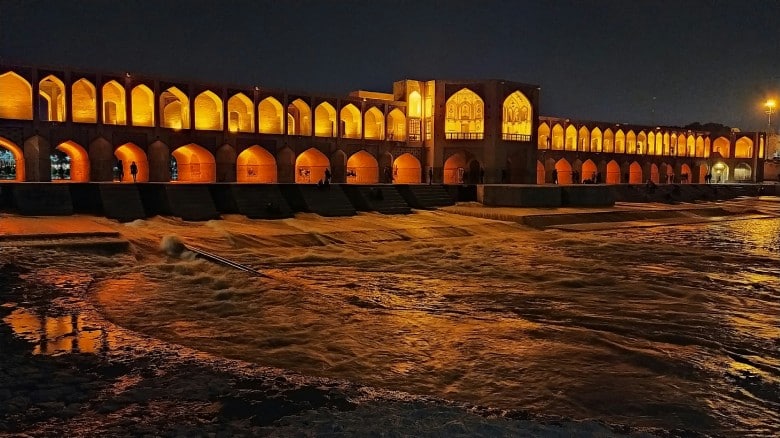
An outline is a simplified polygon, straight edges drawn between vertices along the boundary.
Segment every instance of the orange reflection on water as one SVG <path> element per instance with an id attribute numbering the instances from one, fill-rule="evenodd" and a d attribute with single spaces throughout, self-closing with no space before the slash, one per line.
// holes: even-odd
<path id="1" fill-rule="evenodd" d="M 91 353 L 95 353 L 109 350 L 109 341 L 106 333 L 103 329 L 91 328 L 85 329 L 84 320 L 80 315 L 74 314 L 54 317 L 43 314 L 37 314 L 27 309 L 18 309 L 7 316 L 4 320 L 14 331 L 18 335 L 36 344 L 32 354 Z"/>

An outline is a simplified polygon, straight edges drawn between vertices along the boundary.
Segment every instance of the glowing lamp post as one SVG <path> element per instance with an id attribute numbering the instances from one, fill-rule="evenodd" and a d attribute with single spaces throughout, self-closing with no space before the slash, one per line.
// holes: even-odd
<path id="1" fill-rule="evenodd" d="M 765 112 L 768 116 L 768 127 L 767 131 L 768 133 L 772 133 L 773 132 L 771 126 L 771 118 L 773 113 L 776 106 L 776 101 L 772 99 L 770 99 L 766 101 L 765 106 L 767 108 Z"/>

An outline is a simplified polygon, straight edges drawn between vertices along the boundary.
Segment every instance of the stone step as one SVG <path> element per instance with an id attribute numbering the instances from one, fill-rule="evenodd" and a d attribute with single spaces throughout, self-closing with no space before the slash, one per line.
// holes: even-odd
<path id="1" fill-rule="evenodd" d="M 358 211 L 373 211 L 385 214 L 407 214 L 411 213 L 411 209 L 404 199 L 398 192 L 394 185 L 361 185 L 350 184 L 341 186 L 352 204 Z"/>
<path id="2" fill-rule="evenodd" d="M 234 206 L 235 212 L 246 216 L 253 219 L 270 219 L 287 218 L 293 216 L 293 212 L 277 185 L 261 184 L 230 184 L 228 197 Z M 224 213 L 227 211 L 219 210 Z"/>
<path id="3" fill-rule="evenodd" d="M 455 205 L 455 200 L 449 192 L 445 189 L 443 185 L 421 185 L 395 185 L 398 191 L 410 207 L 420 209 L 432 209 L 437 207 Z"/>
<path id="4" fill-rule="evenodd" d="M 341 184 L 332 184 L 325 186 L 319 186 L 315 184 L 284 184 L 279 186 L 282 193 L 293 211 L 317 213 L 322 216 L 352 216 L 356 214 L 356 210 L 342 189 Z"/>

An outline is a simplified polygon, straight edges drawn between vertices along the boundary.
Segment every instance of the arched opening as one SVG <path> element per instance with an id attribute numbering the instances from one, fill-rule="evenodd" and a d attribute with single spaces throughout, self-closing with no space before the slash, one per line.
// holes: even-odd
<path id="1" fill-rule="evenodd" d="M 639 154 L 646 154 L 648 149 L 647 146 L 647 136 L 644 131 L 642 131 L 637 135 L 636 146 L 636 153 Z"/>
<path id="2" fill-rule="evenodd" d="M 680 180 L 679 178 L 680 183 L 691 183 L 692 177 L 692 172 L 690 166 L 686 164 L 682 164 L 680 170 Z"/>
<path id="3" fill-rule="evenodd" d="M 643 184 L 643 172 L 641 166 L 638 162 L 635 161 L 630 164 L 629 169 L 629 184 Z"/>
<path id="4" fill-rule="evenodd" d="M 379 168 L 377 160 L 370 154 L 363 149 L 350 157 L 347 162 L 346 179 L 346 183 L 375 184 L 379 182 Z"/>
<path id="5" fill-rule="evenodd" d="M 700 165 L 699 166 L 698 179 L 698 183 L 702 183 L 704 182 L 708 183 L 711 181 L 707 181 L 706 177 L 709 172 L 709 168 L 706 164 L 702 164 Z"/>
<path id="6" fill-rule="evenodd" d="M 550 145 L 551 137 L 550 139 L 551 132 L 550 128 L 546 123 L 542 122 L 539 126 L 538 131 L 538 149 L 550 149 Z"/>
<path id="7" fill-rule="evenodd" d="M 283 109 L 281 103 L 273 97 L 269 96 L 260 101 L 258 105 L 259 123 L 259 132 L 265 134 L 283 134 Z"/>
<path id="8" fill-rule="evenodd" d="M 0 94 L 2 97 L 0 100 L 0 118 L 7 119 L 33 120 L 32 88 L 29 82 L 14 72 L 10 71 L 0 75 Z"/>
<path id="9" fill-rule="evenodd" d="M 360 110 L 354 105 L 350 103 L 343 107 L 340 112 L 341 132 L 343 138 L 361 138 L 361 117 Z"/>
<path id="10" fill-rule="evenodd" d="M 546 174 L 544 166 L 541 161 L 537 160 L 536 171 L 536 182 L 538 185 L 545 184 L 546 180 Z"/>
<path id="11" fill-rule="evenodd" d="M 699 136 L 696 138 L 695 145 L 695 156 L 701 158 L 705 157 L 705 153 L 704 151 L 705 149 L 703 137 Z"/>
<path id="12" fill-rule="evenodd" d="M 571 164 L 565 159 L 561 159 L 555 163 L 555 169 L 557 173 L 558 181 L 559 184 L 573 184 L 572 168 Z"/>
<path id="13" fill-rule="evenodd" d="M 117 159 L 121 161 L 123 169 L 121 173 L 122 177 L 120 182 L 134 182 L 132 171 L 132 166 L 135 162 L 137 172 L 135 182 L 149 182 L 149 164 L 145 152 L 138 146 L 132 143 L 126 143 L 115 150 L 114 155 Z"/>
<path id="14" fill-rule="evenodd" d="M 89 157 L 86 150 L 75 142 L 70 141 L 66 141 L 57 146 L 54 154 L 51 155 L 51 177 L 52 181 L 60 181 L 85 182 L 89 181 Z"/>
<path id="15" fill-rule="evenodd" d="M 64 122 L 66 118 L 65 87 L 62 81 L 54 75 L 48 75 L 39 82 L 40 113 L 39 114 L 40 120 L 47 121 Z"/>
<path id="16" fill-rule="evenodd" d="M 330 168 L 330 163 L 327 157 L 321 152 L 314 148 L 310 148 L 299 155 L 296 160 L 295 167 L 295 183 L 316 183 L 321 180 L 324 180 L 325 170 Z"/>
<path id="17" fill-rule="evenodd" d="M 712 182 L 717 184 L 718 183 L 725 183 L 729 178 L 729 167 L 723 162 L 718 162 L 713 165 L 712 172 Z"/>
<path id="18" fill-rule="evenodd" d="M 606 172 L 605 182 L 608 184 L 618 184 L 621 182 L 620 171 L 620 167 L 618 163 L 614 160 L 607 163 Z"/>
<path id="19" fill-rule="evenodd" d="M 22 149 L 14 143 L 4 138 L 0 137 L 0 180 L 25 181 L 25 164 L 24 155 Z"/>
<path id="20" fill-rule="evenodd" d="M 504 100 L 503 104 L 502 127 L 503 139 L 513 141 L 529 141 L 532 133 L 533 115 L 533 109 L 529 100 L 524 94 L 519 91 L 514 91 Z"/>
<path id="21" fill-rule="evenodd" d="M 753 141 L 747 137 L 741 137 L 736 141 L 735 145 L 734 158 L 752 158 L 753 152 Z M 737 173 L 738 169 L 736 166 L 734 174 L 736 180 L 737 178 Z"/>
<path id="22" fill-rule="evenodd" d="M 96 88 L 91 82 L 86 79 L 82 78 L 73 83 L 71 94 L 72 116 L 73 122 L 82 123 L 96 123 L 97 119 L 96 112 Z"/>
<path id="23" fill-rule="evenodd" d="M 651 164 L 650 169 L 650 180 L 656 184 L 660 184 L 660 178 L 659 169 L 657 165 L 655 164 Z"/>
<path id="24" fill-rule="evenodd" d="M 408 105 L 407 109 L 408 113 L 408 117 L 413 118 L 420 118 L 422 113 L 421 108 L 422 99 L 420 93 L 416 90 L 409 93 L 408 100 Z"/>
<path id="25" fill-rule="evenodd" d="M 649 132 L 648 137 L 648 141 L 647 154 L 649 155 L 653 155 L 656 153 L 655 144 L 655 135 L 653 132 Z"/>
<path id="26" fill-rule="evenodd" d="M 197 95 L 194 102 L 195 122 L 195 130 L 223 130 L 222 101 L 218 96 L 209 89 Z"/>
<path id="27" fill-rule="evenodd" d="M 748 164 L 743 162 L 737 164 L 734 169 L 733 180 L 739 182 L 747 182 L 751 181 L 752 177 L 752 173 L 751 166 Z"/>
<path id="28" fill-rule="evenodd" d="M 236 170 L 237 182 L 242 183 L 273 183 L 277 182 L 277 166 L 276 161 L 272 155 L 265 149 L 257 145 L 253 145 L 240 153 L 237 158 L 236 165 Z"/>
<path id="29" fill-rule="evenodd" d="M 590 152 L 602 152 L 602 131 L 597 127 L 592 130 L 591 135 L 591 147 Z"/>
<path id="30" fill-rule="evenodd" d="M 125 90 L 117 81 L 113 80 L 105 84 L 102 88 L 102 95 L 103 123 L 114 125 L 125 125 L 126 121 Z"/>
<path id="31" fill-rule="evenodd" d="M 566 146 L 566 150 L 575 151 L 577 146 L 577 129 L 573 125 L 569 125 L 566 129 L 566 140 L 565 138 Z"/>
<path id="32" fill-rule="evenodd" d="M 604 132 L 603 148 L 603 152 L 612 153 L 614 152 L 614 135 L 611 129 L 607 128 Z"/>
<path id="33" fill-rule="evenodd" d="M 416 184 L 421 182 L 421 172 L 422 170 L 420 161 L 415 157 L 409 153 L 404 153 L 395 159 L 393 163 L 395 182 L 399 184 Z"/>
<path id="34" fill-rule="evenodd" d="M 186 129 L 190 129 L 189 102 L 188 97 L 176 87 L 172 87 L 160 94 L 161 127 L 170 128 L 175 130 Z"/>
<path id="35" fill-rule="evenodd" d="M 216 162 L 214 157 L 207 149 L 195 144 L 187 144 L 176 149 L 171 153 L 172 163 L 171 180 L 181 182 L 215 182 L 216 178 Z"/>
<path id="36" fill-rule="evenodd" d="M 311 111 L 309 105 L 305 103 L 302 99 L 296 99 L 288 105 L 288 135 L 311 136 Z"/>
<path id="37" fill-rule="evenodd" d="M 615 136 L 615 148 L 614 152 L 617 153 L 625 153 L 625 135 L 623 131 L 619 129 L 616 133 Z"/>
<path id="38" fill-rule="evenodd" d="M 365 112 L 364 137 L 365 139 L 378 140 L 384 139 L 384 117 L 381 111 L 375 107 L 371 107 Z"/>
<path id="39" fill-rule="evenodd" d="M 469 184 L 479 184 L 483 183 L 483 171 L 481 163 L 475 159 L 471 159 L 468 164 L 468 170 L 464 178 L 465 182 Z"/>
<path id="40" fill-rule="evenodd" d="M 712 144 L 712 149 L 713 153 L 718 153 L 722 157 L 727 159 L 730 155 L 730 144 L 729 140 L 724 137 L 718 137 Z"/>
<path id="41" fill-rule="evenodd" d="M 696 148 L 696 140 L 694 136 L 690 134 L 687 138 L 686 143 L 686 156 L 690 157 L 694 157 L 695 156 Z"/>
<path id="42" fill-rule="evenodd" d="M 563 150 L 564 142 L 564 132 L 562 126 L 559 124 L 555 124 L 552 130 L 552 150 Z"/>
<path id="43" fill-rule="evenodd" d="M 228 99 L 227 105 L 228 117 L 228 130 L 231 132 L 254 132 L 254 113 L 252 101 L 247 96 L 242 93 L 238 93 Z"/>
<path id="44" fill-rule="evenodd" d="M 327 102 L 321 102 L 315 109 L 315 136 L 322 137 L 336 137 L 337 133 L 336 124 L 336 112 L 333 106 Z"/>
<path id="45" fill-rule="evenodd" d="M 680 134 L 677 138 L 677 146 L 676 155 L 679 156 L 685 156 L 686 154 L 686 137 L 684 134 Z"/>
<path id="46" fill-rule="evenodd" d="M 465 152 L 459 152 L 452 155 L 445 161 L 443 171 L 443 184 L 462 184 L 467 180 L 466 176 L 467 168 L 466 170 L 467 162 Z"/>
<path id="47" fill-rule="evenodd" d="M 153 127 L 155 123 L 154 116 L 154 94 L 150 88 L 143 84 L 140 84 L 132 89 L 131 93 L 132 109 L 132 124 L 135 126 L 140 126 Z"/>
<path id="48" fill-rule="evenodd" d="M 633 130 L 629 130 L 627 134 L 626 135 L 626 153 L 631 154 L 636 154 L 636 136 Z"/>
<path id="49" fill-rule="evenodd" d="M 393 141 L 406 141 L 406 119 L 402 111 L 396 108 L 388 113 L 387 118 L 387 139 Z"/>
<path id="50" fill-rule="evenodd" d="M 596 164 L 592 160 L 588 159 L 582 164 L 581 171 L 581 176 L 580 174 L 581 181 L 595 182 L 597 175 L 598 170 Z"/>
<path id="51" fill-rule="evenodd" d="M 663 141 L 662 145 L 663 145 L 662 151 L 662 155 L 670 155 L 670 146 L 671 142 L 670 140 L 670 136 L 668 132 L 663 133 Z"/>
<path id="52" fill-rule="evenodd" d="M 586 126 L 582 126 L 578 132 L 578 145 L 577 150 L 582 151 L 589 151 L 590 147 L 590 132 Z"/>
<path id="53" fill-rule="evenodd" d="M 483 117 L 484 103 L 482 99 L 475 93 L 467 88 L 463 88 L 451 96 L 446 102 L 445 135 L 446 139 L 482 139 L 484 134 L 484 121 Z"/>

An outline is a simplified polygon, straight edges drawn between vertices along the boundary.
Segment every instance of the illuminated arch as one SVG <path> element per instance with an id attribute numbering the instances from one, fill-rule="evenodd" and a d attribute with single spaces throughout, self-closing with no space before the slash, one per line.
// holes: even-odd
<path id="1" fill-rule="evenodd" d="M 656 138 L 654 132 L 650 131 L 648 135 L 647 155 L 655 155 L 656 153 Z"/>
<path id="2" fill-rule="evenodd" d="M 422 169 L 420 161 L 415 157 L 409 153 L 404 153 L 395 159 L 393 163 L 394 181 L 399 184 L 416 184 L 421 182 L 421 171 Z"/>
<path id="3" fill-rule="evenodd" d="M 545 168 L 541 161 L 537 160 L 536 169 L 536 183 L 539 185 L 545 184 L 546 180 L 546 173 Z"/>
<path id="4" fill-rule="evenodd" d="M 161 127 L 177 130 L 190 128 L 189 101 L 188 97 L 176 87 L 170 87 L 160 95 Z"/>
<path id="5" fill-rule="evenodd" d="M 723 162 L 719 161 L 714 164 L 712 168 L 712 183 L 726 183 L 729 179 L 729 166 Z"/>
<path id="6" fill-rule="evenodd" d="M 582 164 L 581 169 L 581 174 L 580 176 L 582 180 L 591 180 L 591 182 L 594 182 L 598 171 L 596 164 L 592 160 L 588 159 Z"/>
<path id="7" fill-rule="evenodd" d="M 409 95 L 408 100 L 408 117 L 413 118 L 421 118 L 422 99 L 420 93 L 416 91 L 412 91 Z"/>
<path id="8" fill-rule="evenodd" d="M 706 158 L 710 156 L 711 148 L 711 139 L 708 137 L 706 137 L 704 141 L 704 157 Z"/>
<path id="9" fill-rule="evenodd" d="M 565 159 L 559 159 L 555 164 L 555 170 L 557 171 L 558 181 L 559 184 L 573 184 L 572 168 L 571 164 Z"/>
<path id="10" fill-rule="evenodd" d="M 53 75 L 48 75 L 39 82 L 39 95 L 41 99 L 40 118 L 43 121 L 51 121 L 62 122 L 66 121 L 65 85 L 60 79 Z"/>
<path id="11" fill-rule="evenodd" d="M 696 139 L 695 144 L 695 156 L 698 157 L 703 158 L 705 155 L 705 148 L 704 139 L 700 136 L 699 135 Z"/>
<path id="12" fill-rule="evenodd" d="M 379 166 L 377 160 L 370 154 L 364 150 L 361 150 L 349 157 L 346 165 L 347 169 L 346 178 L 346 183 L 375 184 L 379 182 Z"/>
<path id="13" fill-rule="evenodd" d="M 629 169 L 629 184 L 643 184 L 643 172 L 641 166 L 638 162 L 635 161 L 630 164 Z"/>
<path id="14" fill-rule="evenodd" d="M 734 167 L 734 171 L 733 180 L 740 182 L 749 182 L 752 178 L 752 170 L 750 165 L 744 162 L 740 162 Z"/>
<path id="15" fill-rule="evenodd" d="M 564 144 L 564 132 L 562 126 L 559 124 L 554 124 L 552 131 L 552 150 L 563 150 Z"/>
<path id="16" fill-rule="evenodd" d="M 132 163 L 135 162 L 138 171 L 136 177 L 136 182 L 149 182 L 149 165 L 146 153 L 138 146 L 133 143 L 126 143 L 115 150 L 114 154 L 117 159 L 122 161 L 123 169 L 123 175 L 122 182 L 133 182 L 131 167 Z"/>
<path id="17" fill-rule="evenodd" d="M 686 143 L 686 154 L 684 155 L 691 157 L 695 156 L 696 143 L 696 139 L 693 135 L 689 135 L 687 138 Z"/>
<path id="18" fill-rule="evenodd" d="M 590 132 L 587 127 L 583 125 L 578 132 L 578 140 L 577 151 L 590 151 Z"/>
<path id="19" fill-rule="evenodd" d="M 223 130 L 222 101 L 218 96 L 209 89 L 197 95 L 194 101 L 195 125 L 195 130 Z"/>
<path id="20" fill-rule="evenodd" d="M 660 180 L 659 169 L 657 165 L 653 163 L 650 167 L 650 178 L 654 183 L 659 184 Z"/>
<path id="21" fill-rule="evenodd" d="M 706 176 L 709 172 L 709 168 L 707 164 L 700 164 L 698 170 L 699 168 L 698 175 L 698 182 L 700 183 L 707 182 L 706 180 Z"/>
<path id="22" fill-rule="evenodd" d="M 289 104 L 287 112 L 288 116 L 288 120 L 292 119 L 293 123 L 288 123 L 288 135 L 292 135 L 311 136 L 311 111 L 309 105 L 305 103 L 302 99 L 296 99 L 291 103 Z"/>
<path id="23" fill-rule="evenodd" d="M 661 155 L 670 155 L 670 136 L 668 132 L 664 132 L 663 137 L 663 142 L 662 144 L 663 146 Z"/>
<path id="24" fill-rule="evenodd" d="M 354 105 L 350 103 L 343 107 L 340 112 L 340 120 L 342 129 L 341 132 L 343 138 L 361 138 L 361 117 L 360 110 Z"/>
<path id="25" fill-rule="evenodd" d="M 269 96 L 262 100 L 258 103 L 259 125 L 259 129 L 260 133 L 269 134 L 283 134 L 283 109 L 281 103 L 273 97 Z"/>
<path id="26" fill-rule="evenodd" d="M 603 151 L 610 153 L 614 152 L 614 135 L 611 129 L 607 128 L 604 132 Z"/>
<path id="27" fill-rule="evenodd" d="M 131 90 L 131 114 L 132 112 L 131 118 L 133 126 L 140 126 L 153 127 L 155 123 L 154 116 L 154 93 L 149 87 L 143 84 L 140 84 Z"/>
<path id="28" fill-rule="evenodd" d="M 677 144 L 676 142 L 677 147 L 675 152 L 677 156 L 685 156 L 686 154 L 686 136 L 683 134 L 679 134 L 677 138 Z"/>
<path id="29" fill-rule="evenodd" d="M 631 154 L 636 154 L 636 135 L 633 130 L 629 130 L 626 135 L 626 153 Z"/>
<path id="30" fill-rule="evenodd" d="M 314 148 L 309 148 L 298 156 L 295 163 L 295 183 L 316 183 L 324 179 L 325 174 L 325 170 L 330 168 L 330 163 L 327 157 L 321 152 Z"/>
<path id="31" fill-rule="evenodd" d="M 187 144 L 174 150 L 171 155 L 176 160 L 177 176 L 176 180 L 180 182 L 216 182 L 216 163 L 215 158 L 207 149 L 195 144 Z"/>
<path id="32" fill-rule="evenodd" d="M 575 151 L 577 147 L 577 129 L 573 125 L 569 125 L 566 129 L 566 136 L 565 141 L 566 145 L 565 150 Z"/>
<path id="33" fill-rule="evenodd" d="M 719 137 L 713 141 L 712 146 L 712 153 L 719 153 L 721 157 L 726 158 L 730 157 L 730 144 L 729 140 L 724 137 Z"/>
<path id="34" fill-rule="evenodd" d="M 734 158 L 752 158 L 753 154 L 753 141 L 747 137 L 740 137 L 735 143 Z M 735 168 L 735 179 L 740 179 L 737 176 L 737 168 Z"/>
<path id="35" fill-rule="evenodd" d="M 614 152 L 617 153 L 625 153 L 625 135 L 621 128 L 616 132 L 615 137 L 615 148 Z"/>
<path id="36" fill-rule="evenodd" d="M 446 138 L 451 139 L 482 139 L 484 135 L 484 102 L 477 94 L 467 88 L 463 88 L 451 96 L 446 102 L 445 131 Z"/>
<path id="37" fill-rule="evenodd" d="M 254 132 L 254 111 L 252 102 L 247 96 L 242 93 L 237 93 L 228 99 L 227 103 L 228 121 L 228 130 L 231 132 Z"/>
<path id="38" fill-rule="evenodd" d="M 257 145 L 253 145 L 240 153 L 237 158 L 236 163 L 236 170 L 237 182 L 242 183 L 277 183 L 277 166 L 276 161 L 273 156 L 265 149 Z"/>
<path id="39" fill-rule="evenodd" d="M 618 163 L 614 160 L 611 160 L 608 164 L 607 162 L 606 171 L 605 182 L 608 184 L 618 184 L 621 182 L 620 167 Z"/>
<path id="40" fill-rule="evenodd" d="M 381 111 L 375 107 L 371 107 L 364 113 L 364 139 L 379 140 L 384 139 L 384 117 Z"/>
<path id="41" fill-rule="evenodd" d="M 467 170 L 467 163 L 466 154 L 463 152 L 457 152 L 449 157 L 444 163 L 443 174 L 443 184 L 462 184 L 465 179 L 464 177 Z"/>
<path id="42" fill-rule="evenodd" d="M 91 82 L 84 78 L 82 78 L 73 83 L 71 90 L 72 107 L 71 109 L 73 122 L 82 123 L 96 123 L 97 119 L 96 112 L 96 88 Z"/>
<path id="43" fill-rule="evenodd" d="M 396 108 L 388 113 L 386 126 L 387 128 L 388 140 L 395 141 L 406 141 L 406 118 L 403 112 L 397 108 Z"/>
<path id="44" fill-rule="evenodd" d="M 644 131 L 640 131 L 637 136 L 636 143 L 636 154 L 648 154 L 647 136 Z"/>
<path id="45" fill-rule="evenodd" d="M 693 178 L 692 171 L 689 165 L 683 163 L 680 168 L 680 182 L 683 183 L 691 183 Z"/>
<path id="46" fill-rule="evenodd" d="M 0 75 L 0 106 L 0 118 L 9 119 L 32 120 L 33 116 L 32 93 L 32 86 L 23 78 L 14 72 L 9 71 Z"/>
<path id="47" fill-rule="evenodd" d="M 602 152 L 602 142 L 603 144 L 602 134 L 601 130 L 596 126 L 591 132 L 591 145 L 590 152 Z"/>
<path id="48" fill-rule="evenodd" d="M 0 149 L 4 149 L 11 153 L 13 161 L 7 160 L 3 160 L 1 164 L 0 174 L 4 176 L 0 179 L 6 179 L 16 181 L 25 181 L 25 162 L 23 150 L 19 146 L 7 139 L 0 137 Z"/>
<path id="49" fill-rule="evenodd" d="M 337 133 L 336 124 L 336 110 L 329 102 L 321 102 L 315 109 L 314 118 L 315 116 L 315 136 L 322 137 L 336 137 Z"/>
<path id="50" fill-rule="evenodd" d="M 538 141 L 537 146 L 538 149 L 550 149 L 550 140 L 551 142 L 550 135 L 551 133 L 549 125 L 545 121 L 539 124 L 537 140 Z"/>
<path id="51" fill-rule="evenodd" d="M 524 94 L 519 91 L 514 91 L 503 101 L 502 132 L 504 135 L 504 139 L 526 141 L 532 135 L 533 113 L 533 108 L 529 100 Z"/>
<path id="52" fill-rule="evenodd" d="M 125 89 L 115 80 L 112 80 L 102 86 L 102 99 L 103 123 L 114 125 L 126 125 Z"/>
<path id="53" fill-rule="evenodd" d="M 70 162 L 60 163 L 52 163 L 53 180 L 69 180 L 72 182 L 85 182 L 89 181 L 90 170 L 89 157 L 87 151 L 80 145 L 72 141 L 66 141 L 57 146 L 56 150 L 66 154 Z M 58 173 L 55 169 L 58 165 L 62 166 L 61 173 Z M 64 169 L 67 166 L 69 170 Z"/>

